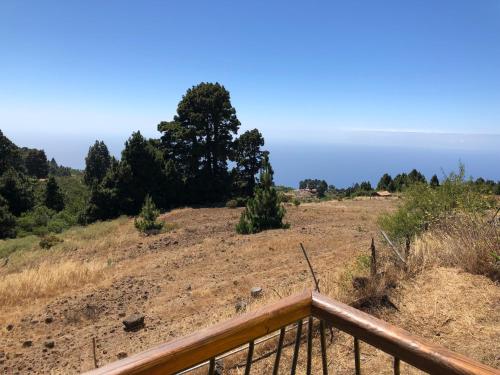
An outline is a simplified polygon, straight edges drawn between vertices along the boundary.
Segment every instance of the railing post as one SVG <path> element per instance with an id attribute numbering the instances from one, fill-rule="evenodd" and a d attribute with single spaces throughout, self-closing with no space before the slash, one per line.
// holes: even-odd
<path id="1" fill-rule="evenodd" d="M 278 344 L 275 361 L 273 371 L 273 375 L 277 375 L 279 370 L 280 359 L 284 340 L 285 335 L 286 331 L 286 327 L 282 327 L 284 328 L 281 328 L 280 333 Z"/>
<path id="2" fill-rule="evenodd" d="M 307 347 L 307 362 L 306 373 L 307 375 L 311 375 L 312 365 L 312 349 L 313 329 L 313 318 L 311 315 L 308 320 L 308 333 L 307 340 L 308 338 Z"/>
<path id="3" fill-rule="evenodd" d="M 328 375 L 328 369 L 327 356 L 326 349 L 325 328 L 325 324 L 323 320 L 321 320 L 320 323 L 320 341 L 321 345 L 322 365 L 323 375 Z"/>
<path id="4" fill-rule="evenodd" d="M 294 375 L 296 371 L 296 368 L 298 360 L 300 346 L 302 329 L 302 320 L 297 321 L 297 329 L 296 338 L 293 357 L 292 361 L 291 374 L 292 375 Z"/>
<path id="5" fill-rule="evenodd" d="M 254 349 L 254 341 L 250 341 L 248 351 L 246 364 L 245 371 L 245 375 L 250 375 L 250 373 L 252 362 L 253 355 Z"/>
<path id="6" fill-rule="evenodd" d="M 215 358 L 211 358 L 210 361 L 209 366 L 208 375 L 214 375 L 215 371 Z"/>
<path id="7" fill-rule="evenodd" d="M 394 375 L 400 375 L 400 359 L 396 357 L 394 357 Z"/>
<path id="8" fill-rule="evenodd" d="M 357 375 L 361 375 L 360 358 L 360 354 L 359 341 L 355 336 L 354 338 L 354 347 L 355 365 L 355 374 Z"/>

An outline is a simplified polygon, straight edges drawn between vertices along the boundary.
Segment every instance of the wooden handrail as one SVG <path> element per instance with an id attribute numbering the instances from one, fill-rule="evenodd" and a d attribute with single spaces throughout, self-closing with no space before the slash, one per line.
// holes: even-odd
<path id="1" fill-rule="evenodd" d="M 173 374 L 211 359 L 213 363 L 216 356 L 248 343 L 311 315 L 319 319 L 328 324 L 355 337 L 356 341 L 361 340 L 393 356 L 399 369 L 399 359 L 419 369 L 432 374 L 475 375 L 500 375 L 500 371 L 461 355 L 448 350 L 441 346 L 430 343 L 400 328 L 396 327 L 354 308 L 326 297 L 316 292 L 307 291 L 301 294 L 287 298 L 268 306 L 181 338 L 89 372 L 88 375 L 145 374 Z"/>
<path id="2" fill-rule="evenodd" d="M 172 374 L 205 361 L 220 354 L 277 330 L 287 325 L 311 315 L 311 304 L 312 298 L 311 291 L 307 291 L 298 295 L 286 298 L 276 303 L 197 332 L 190 335 L 159 346 L 127 358 L 107 365 L 89 372 L 88 374 L 96 375 L 104 374 L 108 375 L 127 374 Z"/>
<path id="3" fill-rule="evenodd" d="M 432 374 L 453 374 L 500 375 L 499 371 L 438 345 L 430 343 L 402 329 L 387 323 L 368 314 L 342 303 L 333 300 L 313 291 L 312 306 L 312 314 L 316 317 L 324 320 L 335 327 L 369 344 L 410 364 L 419 369 Z"/>

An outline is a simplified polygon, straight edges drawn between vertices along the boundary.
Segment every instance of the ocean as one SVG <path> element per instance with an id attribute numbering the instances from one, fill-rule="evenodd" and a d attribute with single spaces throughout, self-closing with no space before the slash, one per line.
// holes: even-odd
<path id="1" fill-rule="evenodd" d="M 341 142 L 329 141 L 330 143 L 294 140 L 287 141 L 275 138 L 268 141 L 264 148 L 270 151 L 270 158 L 275 174 L 275 184 L 297 187 L 300 180 L 307 178 L 325 179 L 331 186 L 346 187 L 361 181 L 370 181 L 374 186 L 382 174 L 389 173 L 394 177 L 397 173 L 408 172 L 415 167 L 429 179 L 434 173 L 441 179 L 444 173 L 457 170 L 460 161 L 465 164 L 467 176 L 480 177 L 500 181 L 500 135 L 475 135 L 409 134 L 395 133 L 381 136 L 379 132 L 364 132 L 348 139 L 344 138 Z M 45 149 L 48 157 L 54 157 L 59 164 L 82 169 L 89 146 L 98 138 L 104 140 L 113 155 L 119 157 L 127 136 L 106 136 L 102 137 L 85 135 L 78 136 L 33 134 L 29 136 L 25 133 L 22 137 L 6 134 L 18 145 Z"/>

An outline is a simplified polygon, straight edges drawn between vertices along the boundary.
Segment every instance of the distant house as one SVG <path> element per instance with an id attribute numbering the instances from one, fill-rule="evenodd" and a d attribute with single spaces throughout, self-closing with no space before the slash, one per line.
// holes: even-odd
<path id="1" fill-rule="evenodd" d="M 378 191 L 374 194 L 379 197 L 389 197 L 393 195 L 388 191 Z"/>

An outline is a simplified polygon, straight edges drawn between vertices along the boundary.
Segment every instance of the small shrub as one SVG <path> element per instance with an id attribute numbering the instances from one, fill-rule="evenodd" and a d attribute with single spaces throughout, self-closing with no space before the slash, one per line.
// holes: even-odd
<path id="1" fill-rule="evenodd" d="M 295 207 L 298 207 L 301 203 L 299 199 L 295 198 L 294 198 L 292 202 Z"/>
<path id="2" fill-rule="evenodd" d="M 231 199 L 226 202 L 226 207 L 229 208 L 233 208 L 233 209 L 238 207 L 238 201 L 235 199 Z"/>
<path id="3" fill-rule="evenodd" d="M 280 201 L 278 193 L 273 185 L 273 171 L 267 155 L 264 156 L 262 167 L 259 186 L 255 188 L 255 196 L 249 200 L 245 209 L 241 215 L 240 220 L 236 227 L 236 231 L 241 234 L 247 234 L 256 233 L 267 229 L 286 228 L 289 226 L 283 223 L 283 218 L 286 211 Z"/>
<path id="4" fill-rule="evenodd" d="M 60 219 L 55 219 L 51 221 L 50 221 L 47 226 L 47 230 L 52 233 L 61 233 L 66 229 L 68 228 L 68 224 L 64 221 Z"/>
<path id="5" fill-rule="evenodd" d="M 58 244 L 63 242 L 63 240 L 56 236 L 52 235 L 48 235 L 42 237 L 39 243 L 39 246 L 43 249 L 49 249 L 54 246 Z"/>
<path id="6" fill-rule="evenodd" d="M 134 223 L 136 228 L 143 233 L 149 234 L 153 234 L 159 232 L 164 226 L 164 222 L 158 221 L 157 220 L 159 216 L 159 212 L 156 207 L 151 197 L 147 195 L 144 202 L 140 215 L 136 218 Z"/>
<path id="7" fill-rule="evenodd" d="M 284 193 L 280 193 L 279 196 L 281 202 L 283 203 L 287 203 L 291 201 L 292 199 L 290 195 Z"/>
<path id="8" fill-rule="evenodd" d="M 237 197 L 232 199 L 231 199 L 226 202 L 226 207 L 229 208 L 245 207 L 247 203 L 248 199 L 247 197 Z"/>

